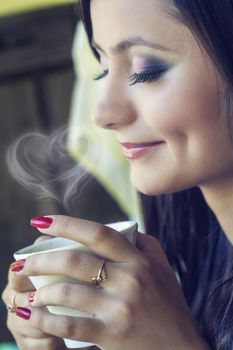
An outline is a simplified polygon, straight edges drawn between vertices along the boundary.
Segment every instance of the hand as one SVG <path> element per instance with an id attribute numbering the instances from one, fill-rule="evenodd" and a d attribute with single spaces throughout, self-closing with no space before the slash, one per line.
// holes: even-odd
<path id="1" fill-rule="evenodd" d="M 27 322 L 32 327 L 44 333 L 56 336 L 94 343 L 103 350 L 160 350 L 177 349 L 181 350 L 196 349 L 208 349 L 207 345 L 200 335 L 196 324 L 191 315 L 173 271 L 169 265 L 168 261 L 157 240 L 151 237 L 138 234 L 137 246 L 136 248 L 117 232 L 105 226 L 91 222 L 62 216 L 53 216 L 53 222 L 49 228 L 40 230 L 41 232 L 54 236 L 61 236 L 75 240 L 88 246 L 96 255 L 92 255 L 78 251 L 62 251 L 31 256 L 27 259 L 22 271 L 17 274 L 21 276 L 52 274 L 65 275 L 77 280 L 77 283 L 65 283 L 47 286 L 38 290 L 30 307 L 30 318 Z M 62 305 L 84 311 L 93 316 L 89 318 L 59 316 L 47 313 L 40 307 L 45 305 Z M 92 276 L 96 276 L 102 264 L 103 259 L 107 260 L 105 265 L 107 280 L 101 283 L 99 289 L 91 283 Z"/>
<path id="2" fill-rule="evenodd" d="M 39 350 L 43 349 L 50 350 L 61 350 L 66 349 L 62 340 L 56 337 L 49 335 L 26 322 L 20 318 L 16 316 L 16 314 L 12 312 L 8 311 L 7 324 L 8 327 L 15 339 L 20 350 Z M 13 298 L 15 306 L 19 305 L 25 307 L 29 307 L 28 297 L 31 292 L 35 291 L 33 286 L 27 277 L 18 275 L 10 271 L 9 272 L 8 283 L 4 291 L 3 290 L 2 298 L 6 305 L 11 305 Z M 46 308 L 43 307 L 44 313 L 47 314 Z M 39 238 L 36 242 L 41 241 Z"/>

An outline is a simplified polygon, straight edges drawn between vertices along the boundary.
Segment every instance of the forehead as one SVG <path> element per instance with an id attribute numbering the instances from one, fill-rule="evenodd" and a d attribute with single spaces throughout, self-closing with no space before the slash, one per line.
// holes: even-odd
<path id="1" fill-rule="evenodd" d="M 93 38 L 95 42 L 105 49 L 112 47 L 122 40 L 132 37 L 138 36 L 142 37 L 151 42 L 156 42 L 168 47 L 172 50 L 177 51 L 187 50 L 187 47 L 193 44 L 194 40 L 193 36 L 188 28 L 170 16 L 171 5 L 169 6 L 168 0 L 115 0 L 91 0 L 91 14 L 93 29 Z"/>

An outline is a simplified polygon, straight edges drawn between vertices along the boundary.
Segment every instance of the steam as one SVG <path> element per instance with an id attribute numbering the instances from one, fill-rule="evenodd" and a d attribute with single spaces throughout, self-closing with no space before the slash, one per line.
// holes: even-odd
<path id="1" fill-rule="evenodd" d="M 28 133 L 23 135 L 14 142 L 8 150 L 6 159 L 9 172 L 16 181 L 32 192 L 35 197 L 39 199 L 49 198 L 58 201 L 65 209 L 69 209 L 72 199 L 80 194 L 84 187 L 87 183 L 89 178 L 85 160 L 87 157 L 90 164 L 90 158 L 94 164 L 98 159 L 97 150 L 98 146 L 93 148 L 96 150 L 95 155 L 89 148 L 88 138 L 92 136 L 87 134 L 89 133 L 84 134 L 82 129 L 82 139 L 85 151 L 82 160 L 78 164 L 72 159 L 67 150 L 66 145 L 66 141 L 68 130 L 63 128 L 48 135 L 40 133 Z M 85 168 L 83 165 L 85 162 Z"/>

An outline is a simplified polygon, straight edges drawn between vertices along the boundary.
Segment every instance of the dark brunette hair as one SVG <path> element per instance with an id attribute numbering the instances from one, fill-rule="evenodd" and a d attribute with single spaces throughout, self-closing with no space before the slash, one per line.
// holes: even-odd
<path id="1" fill-rule="evenodd" d="M 233 350 L 233 338 L 232 334 L 233 326 L 233 259 L 231 247 L 221 230 L 217 221 L 213 214 L 206 204 L 199 189 L 195 188 L 177 193 L 154 197 L 142 196 L 147 232 L 154 233 L 159 238 L 166 252 L 171 264 L 178 273 L 185 296 L 189 305 L 200 324 L 213 349 L 224 350 Z M 223 104 L 225 114 L 227 118 L 232 139 L 233 131 L 233 0 L 162 0 L 165 5 L 165 9 L 170 17 L 188 26 L 196 38 L 212 60 L 226 83 L 226 87 Z M 90 11 L 90 0 L 81 0 L 81 11 L 90 42 L 92 38 L 92 29 Z M 218 252 L 224 258 L 223 262 L 217 259 Z M 97 58 L 99 53 L 93 50 Z M 187 274 L 192 277 L 187 279 Z"/>

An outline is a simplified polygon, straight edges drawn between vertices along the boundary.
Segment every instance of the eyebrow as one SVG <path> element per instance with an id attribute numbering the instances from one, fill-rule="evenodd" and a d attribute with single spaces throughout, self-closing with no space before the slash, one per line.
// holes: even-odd
<path id="1" fill-rule="evenodd" d="M 175 51 L 161 45 L 157 43 L 153 43 L 140 37 L 134 37 L 120 42 L 115 46 L 111 48 L 111 51 L 114 53 L 122 53 L 131 48 L 138 46 L 142 46 L 147 47 L 158 50 L 163 51 L 167 51 L 165 52 L 171 51 Z M 92 46 L 96 49 L 102 52 L 104 52 L 104 51 L 93 39 L 92 42 Z"/>

